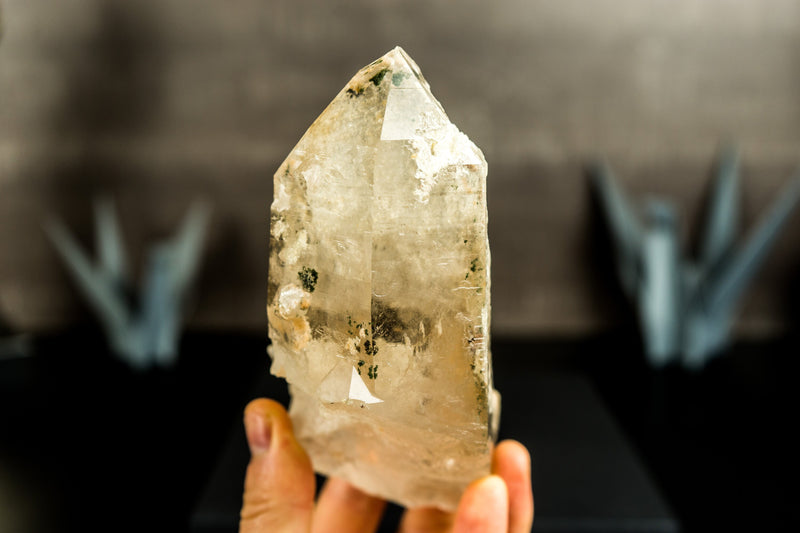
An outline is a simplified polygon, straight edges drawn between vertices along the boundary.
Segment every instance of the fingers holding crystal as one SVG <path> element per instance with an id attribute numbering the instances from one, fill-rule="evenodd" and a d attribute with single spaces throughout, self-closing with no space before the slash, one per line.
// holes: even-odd
<path id="1" fill-rule="evenodd" d="M 511 440 L 506 440 L 499 443 L 494 451 L 492 465 L 492 472 L 504 480 L 508 490 L 509 505 L 508 514 L 508 533 L 526 533 L 530 531 L 532 526 L 534 513 L 534 505 L 531 481 L 531 461 L 529 452 L 521 443 Z"/>
<path id="2" fill-rule="evenodd" d="M 368 495 L 342 480 L 337 478 L 330 478 L 323 488 L 319 497 L 313 521 L 312 533 L 372 533 L 377 527 L 381 519 L 386 504 L 385 500 Z"/>
<path id="3" fill-rule="evenodd" d="M 267 531 L 276 533 L 309 531 L 314 503 L 315 479 L 309 458 L 294 437 L 291 422 L 284 408 L 277 402 L 266 399 L 259 399 L 251 402 L 245 410 L 245 426 L 248 444 L 251 451 L 251 459 L 247 469 L 243 505 L 241 513 L 240 533 L 261 533 Z"/>

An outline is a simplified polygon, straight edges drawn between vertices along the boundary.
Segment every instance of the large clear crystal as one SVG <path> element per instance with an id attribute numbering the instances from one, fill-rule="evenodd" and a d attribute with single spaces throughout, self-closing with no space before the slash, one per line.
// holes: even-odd
<path id="1" fill-rule="evenodd" d="M 490 296 L 486 198 L 487 165 L 481 151 L 451 123 L 412 59 L 399 47 L 359 71 L 314 122 L 275 174 L 272 210 L 268 304 L 273 374 L 287 378 L 293 398 L 290 411 L 299 439 L 309 453 L 316 471 L 345 479 L 365 491 L 410 506 L 432 505 L 453 510 L 467 483 L 489 472 L 491 450 L 499 416 L 499 395 L 493 390 L 489 346 Z"/>

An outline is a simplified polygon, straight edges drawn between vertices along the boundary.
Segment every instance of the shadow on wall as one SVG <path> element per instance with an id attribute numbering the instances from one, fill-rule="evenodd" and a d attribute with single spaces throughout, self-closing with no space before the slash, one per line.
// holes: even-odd
<path id="1" fill-rule="evenodd" d="M 78 234 L 83 238 L 91 234 L 91 199 L 97 193 L 119 194 L 141 176 L 139 169 L 123 158 L 121 151 L 113 149 L 129 137 L 144 135 L 155 127 L 162 100 L 164 67 L 163 57 L 164 51 L 155 13 L 135 2 L 98 2 L 97 24 L 94 35 L 87 36 L 81 46 L 64 56 L 62 99 L 55 107 L 50 135 L 47 141 L 54 149 L 44 152 L 51 154 L 53 167 L 43 194 L 47 209 L 64 215 L 67 220 L 78 222 Z M 79 209 L 81 213 L 65 213 L 70 208 Z"/>
<path id="2" fill-rule="evenodd" d="M 613 242 L 609 226 L 599 199 L 590 185 L 591 170 L 589 165 L 585 165 L 580 176 L 586 185 L 583 191 L 587 214 L 585 218 L 585 226 L 580 235 L 584 239 L 579 248 L 585 256 L 584 263 L 593 267 L 586 270 L 590 281 L 588 287 L 591 292 L 590 296 L 597 308 L 611 318 L 611 322 L 625 328 L 636 323 L 636 316 L 619 280 L 616 268 Z"/>
<path id="3" fill-rule="evenodd" d="M 63 219 L 80 243 L 89 249 L 94 238 L 92 202 L 100 195 L 116 199 L 121 206 L 123 243 L 128 252 L 134 276 L 137 277 L 143 250 L 142 233 L 147 229 L 125 222 L 124 198 L 147 205 L 160 191 L 146 189 L 153 181 L 145 179 L 146 166 L 129 156 L 130 139 L 145 138 L 158 126 L 158 117 L 163 103 L 164 48 L 156 13 L 149 7 L 135 2 L 113 1 L 88 4 L 85 9 L 95 8 L 96 13 L 86 13 L 84 17 L 95 22 L 90 31 L 76 38 L 76 42 L 64 50 L 60 71 L 61 75 L 60 100 L 55 103 L 43 141 L 48 160 L 40 193 L 42 210 Z M 89 321 L 86 305 L 74 305 L 82 299 L 59 262 L 58 278 L 71 294 L 68 309 L 61 310 L 79 317 L 79 321 Z"/>

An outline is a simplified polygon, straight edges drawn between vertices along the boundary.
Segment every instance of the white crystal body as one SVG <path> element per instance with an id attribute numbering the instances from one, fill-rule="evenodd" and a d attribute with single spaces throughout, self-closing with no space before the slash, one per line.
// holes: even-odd
<path id="1" fill-rule="evenodd" d="M 499 413 L 499 395 L 493 390 L 489 346 L 490 298 L 490 261 L 487 231 L 486 184 L 487 165 L 481 151 L 450 122 L 415 63 L 398 47 L 360 71 L 311 126 L 276 173 L 272 208 L 268 309 L 273 374 L 287 378 L 292 395 L 291 414 L 297 434 L 318 472 L 344 478 L 367 492 L 413 507 L 427 505 L 453 510 L 467 483 L 488 473 Z"/>

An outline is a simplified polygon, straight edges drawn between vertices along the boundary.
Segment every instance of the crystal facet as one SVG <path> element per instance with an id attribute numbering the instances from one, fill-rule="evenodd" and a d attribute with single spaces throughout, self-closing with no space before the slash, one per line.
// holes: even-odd
<path id="1" fill-rule="evenodd" d="M 298 438 L 309 453 L 316 471 L 345 479 L 365 491 L 410 506 L 432 505 L 452 510 L 468 483 L 489 472 L 491 451 L 499 417 L 499 396 L 493 388 L 489 347 L 490 298 L 486 197 L 486 162 L 480 150 L 451 123 L 412 59 L 399 47 L 359 71 L 314 122 L 275 174 L 274 200 L 271 212 L 271 248 L 268 295 L 272 372 L 289 380 L 292 400 L 290 411 Z"/>

